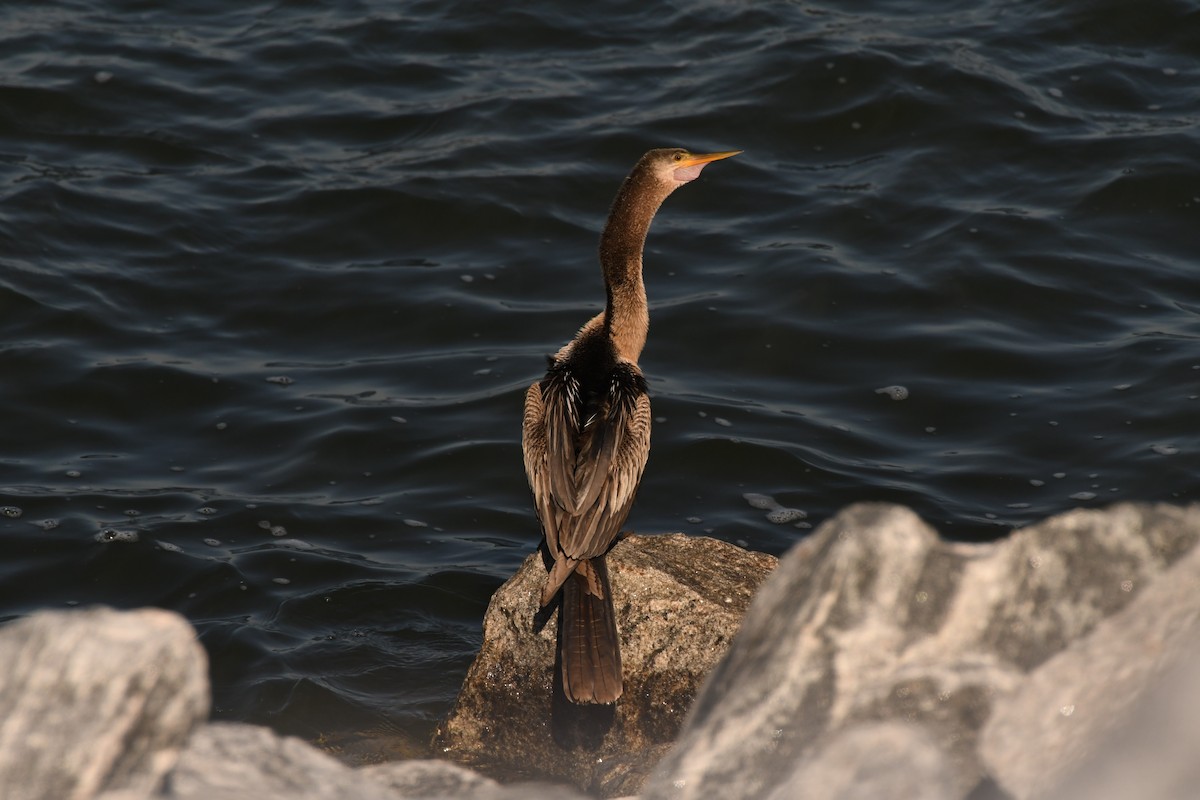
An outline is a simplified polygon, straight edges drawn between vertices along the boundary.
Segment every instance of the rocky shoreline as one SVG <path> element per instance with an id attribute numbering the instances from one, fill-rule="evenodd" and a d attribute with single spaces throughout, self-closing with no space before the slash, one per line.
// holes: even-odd
<path id="1" fill-rule="evenodd" d="M 609 559 L 629 689 L 618 706 L 581 715 L 551 705 L 553 620 L 533 620 L 539 561 L 534 557 L 496 594 L 486 616 L 484 645 L 436 741 L 439 758 L 350 767 L 305 742 L 250 725 L 210 723 L 207 660 L 191 626 L 175 613 L 154 609 L 120 612 L 103 608 L 41 612 L 0 627 L 0 796 L 17 799 L 192 800 L 358 798 L 576 798 L 589 794 L 647 798 L 1184 798 L 1200 783 L 1195 746 L 1200 732 L 1200 508 L 1130 504 L 1060 515 L 987 545 L 945 542 L 907 508 L 866 503 L 845 509 L 778 561 L 713 540 L 677 536 L 627 537 Z"/>

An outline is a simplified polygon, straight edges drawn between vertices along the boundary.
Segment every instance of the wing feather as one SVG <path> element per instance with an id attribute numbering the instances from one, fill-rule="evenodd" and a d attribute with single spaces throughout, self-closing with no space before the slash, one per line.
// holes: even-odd
<path id="1" fill-rule="evenodd" d="M 551 597 L 579 561 L 601 555 L 611 547 L 630 511 L 647 460 L 650 439 L 651 411 L 644 378 L 636 365 L 627 362 L 615 364 L 601 393 L 593 398 L 582 397 L 579 381 L 565 365 L 555 365 L 543 380 L 527 390 L 523 428 L 523 447 L 526 471 L 550 552 L 559 563 L 552 573 L 544 597 Z"/>
<path id="2" fill-rule="evenodd" d="M 580 461 L 576 470 L 576 480 L 581 488 L 581 499 L 586 501 L 569 525 L 560 519 L 561 530 L 560 545 L 565 556 L 578 559 L 589 558 L 605 553 L 618 534 L 627 517 L 637 491 L 649 452 L 650 406 L 644 379 L 635 365 L 619 364 L 612 372 L 607 394 L 589 424 L 584 447 L 580 447 Z"/>
<path id="3" fill-rule="evenodd" d="M 547 441 L 547 454 L 546 469 L 551 498 L 560 508 L 570 513 L 577 513 L 579 509 L 577 484 L 575 475 L 580 434 L 580 412 L 581 398 L 579 381 L 569 369 L 559 367 L 551 370 L 541 384 L 545 413 L 545 429 Z"/>
<path id="4" fill-rule="evenodd" d="M 524 408 L 522 445 L 525 470 L 534 500 L 536 512 L 552 552 L 558 549 L 557 517 L 549 510 L 552 505 L 548 454 L 549 446 L 546 423 L 546 412 L 541 383 L 534 383 L 527 389 Z"/>

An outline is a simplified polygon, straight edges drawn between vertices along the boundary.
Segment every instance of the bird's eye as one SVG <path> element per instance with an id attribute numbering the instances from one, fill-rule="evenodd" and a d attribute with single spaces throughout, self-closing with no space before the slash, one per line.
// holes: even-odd
<path id="1" fill-rule="evenodd" d="M 683 154 L 679 152 L 678 152 L 674 154 L 674 160 L 677 161 L 681 161 L 683 158 Z"/>

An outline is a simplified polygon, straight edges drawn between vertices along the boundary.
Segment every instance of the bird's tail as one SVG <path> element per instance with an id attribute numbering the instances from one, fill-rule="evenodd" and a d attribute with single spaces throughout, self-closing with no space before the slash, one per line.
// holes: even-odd
<path id="1" fill-rule="evenodd" d="M 574 703 L 613 703 L 621 696 L 623 689 L 621 659 L 610 585 L 604 555 L 581 562 L 563 584 L 563 597 L 560 609 L 561 625 L 558 643 L 564 694 Z"/>

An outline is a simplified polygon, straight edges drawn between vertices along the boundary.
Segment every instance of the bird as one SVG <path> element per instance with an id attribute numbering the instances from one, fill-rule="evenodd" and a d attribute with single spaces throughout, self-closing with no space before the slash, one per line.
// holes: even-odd
<path id="1" fill-rule="evenodd" d="M 695 154 L 680 148 L 651 149 L 640 158 L 619 189 L 600 238 L 599 257 L 606 289 L 606 308 L 583 325 L 572 340 L 548 358 L 547 374 L 528 388 L 524 402 L 522 441 L 524 465 L 547 550 L 552 562 L 539 602 L 544 611 L 562 591 L 557 648 L 562 692 L 574 704 L 613 704 L 623 693 L 622 663 L 605 555 L 616 542 L 637 493 L 650 448 L 651 410 L 646 381 L 638 363 L 648 335 L 649 317 L 643 274 L 643 249 L 651 223 L 662 202 L 679 187 L 696 179 L 707 164 L 739 154 L 740 150 Z"/>

